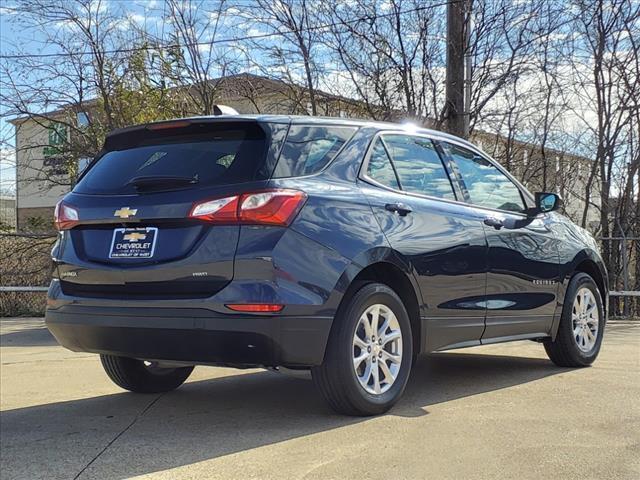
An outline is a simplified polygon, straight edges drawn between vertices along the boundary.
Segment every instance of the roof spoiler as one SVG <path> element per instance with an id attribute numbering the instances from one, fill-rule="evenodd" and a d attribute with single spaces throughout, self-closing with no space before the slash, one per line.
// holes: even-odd
<path id="1" fill-rule="evenodd" d="M 239 111 L 238 113 L 234 108 L 224 105 L 214 105 L 213 108 L 213 115 L 217 116 L 222 115 L 239 115 Z"/>
<path id="2" fill-rule="evenodd" d="M 119 150 L 136 146 L 141 139 L 146 141 L 155 138 L 162 138 L 174 133 L 195 134 L 204 133 L 209 128 L 213 128 L 225 124 L 255 124 L 257 120 L 250 118 L 245 118 L 238 114 L 225 114 L 219 115 L 211 115 L 207 117 L 197 117 L 174 120 L 163 121 L 146 124 L 142 124 L 115 130 L 107 134 L 104 144 L 104 151 Z"/>

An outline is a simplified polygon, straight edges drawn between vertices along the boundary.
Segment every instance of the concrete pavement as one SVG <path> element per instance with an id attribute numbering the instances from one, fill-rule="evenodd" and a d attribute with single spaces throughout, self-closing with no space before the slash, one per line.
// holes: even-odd
<path id="1" fill-rule="evenodd" d="M 424 357 L 416 366 L 403 400 L 388 415 L 366 419 L 337 416 L 327 408 L 310 381 L 258 370 L 243 371 L 198 366 L 189 381 L 177 391 L 160 395 L 138 395 L 122 392 L 107 379 L 96 355 L 68 352 L 57 345 L 39 319 L 0 319 L 0 476 L 3 480 L 46 478 L 116 479 L 133 478 L 175 479 L 190 478 L 347 478 L 406 479 L 477 478 L 640 479 L 640 322 L 610 322 L 600 358 L 592 368 L 576 370 L 557 368 L 547 360 L 541 344 L 525 342 L 474 348 Z"/>

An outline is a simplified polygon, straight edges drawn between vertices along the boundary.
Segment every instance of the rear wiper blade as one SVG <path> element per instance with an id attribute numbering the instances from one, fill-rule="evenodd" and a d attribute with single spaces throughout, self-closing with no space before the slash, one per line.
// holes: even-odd
<path id="1" fill-rule="evenodd" d="M 170 187 L 173 186 L 183 186 L 192 184 L 196 184 L 199 182 L 197 175 L 192 177 L 172 176 L 140 176 L 132 179 L 126 184 L 131 185 L 137 188 Z"/>

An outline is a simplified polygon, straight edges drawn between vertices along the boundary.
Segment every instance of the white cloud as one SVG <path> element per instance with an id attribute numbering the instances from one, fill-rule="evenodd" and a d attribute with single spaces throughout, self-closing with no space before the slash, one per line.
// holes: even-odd
<path id="1" fill-rule="evenodd" d="M 0 15 L 14 15 L 18 13 L 13 7 L 9 6 L 0 6 Z"/>

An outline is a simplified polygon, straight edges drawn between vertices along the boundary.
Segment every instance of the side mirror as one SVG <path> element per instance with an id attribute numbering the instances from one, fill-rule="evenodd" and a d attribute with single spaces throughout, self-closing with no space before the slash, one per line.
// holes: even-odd
<path id="1" fill-rule="evenodd" d="M 535 194 L 535 200 L 537 213 L 545 213 L 553 211 L 559 209 L 562 204 L 562 199 L 558 194 L 552 193 L 539 192 Z"/>

